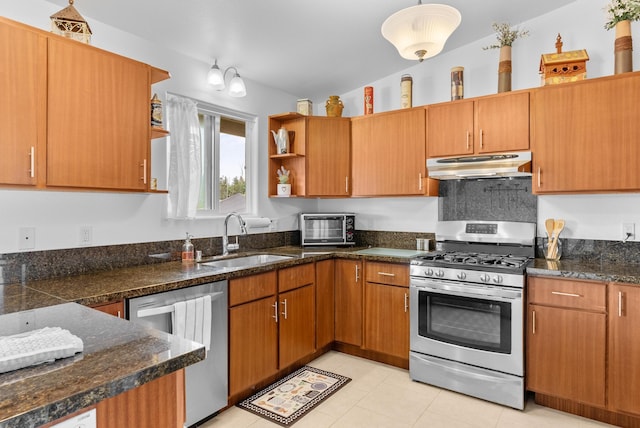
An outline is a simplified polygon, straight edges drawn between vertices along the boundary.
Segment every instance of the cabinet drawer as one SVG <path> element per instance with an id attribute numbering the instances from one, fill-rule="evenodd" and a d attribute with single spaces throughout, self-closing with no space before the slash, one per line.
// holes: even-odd
<path id="1" fill-rule="evenodd" d="M 312 262 L 307 264 L 278 270 L 278 288 L 279 292 L 290 290 L 306 285 L 314 283 L 315 275 L 315 266 Z"/>
<path id="2" fill-rule="evenodd" d="M 366 281 L 369 282 L 379 283 L 409 287 L 409 268 L 407 265 L 381 262 L 367 262 L 365 268 Z"/>
<path id="3" fill-rule="evenodd" d="M 259 299 L 265 297 L 275 295 L 276 291 L 276 272 L 273 271 L 262 274 L 254 275 L 236 279 L 231 279 L 229 283 L 229 305 L 233 306 Z"/>
<path id="4" fill-rule="evenodd" d="M 582 309 L 604 312 L 606 311 L 606 287 L 605 283 L 593 281 L 572 280 L 541 277 L 529 277 L 527 286 L 528 288 L 528 302 L 533 304 Z"/>

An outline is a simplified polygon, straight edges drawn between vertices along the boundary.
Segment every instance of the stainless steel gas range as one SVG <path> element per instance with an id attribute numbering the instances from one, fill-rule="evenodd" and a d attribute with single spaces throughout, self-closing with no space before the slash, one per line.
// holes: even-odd
<path id="1" fill-rule="evenodd" d="M 535 223 L 488 221 L 443 221 L 436 225 L 436 251 L 416 257 L 411 261 L 410 278 L 410 374 L 412 379 L 519 409 L 524 409 L 524 291 L 526 280 L 525 270 L 535 253 Z"/>

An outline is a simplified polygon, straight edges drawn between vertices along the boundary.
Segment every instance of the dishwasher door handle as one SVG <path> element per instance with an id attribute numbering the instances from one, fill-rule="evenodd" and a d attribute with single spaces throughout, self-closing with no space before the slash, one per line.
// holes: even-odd
<path id="1" fill-rule="evenodd" d="M 173 304 L 169 305 L 164 306 L 141 309 L 137 311 L 137 318 L 142 318 L 146 317 L 174 312 L 174 305 Z M 223 292 L 210 293 L 212 301 L 221 296 Z"/>

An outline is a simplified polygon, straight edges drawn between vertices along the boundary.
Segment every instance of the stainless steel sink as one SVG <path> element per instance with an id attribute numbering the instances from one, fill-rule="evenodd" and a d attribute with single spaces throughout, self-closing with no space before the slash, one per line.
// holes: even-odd
<path id="1" fill-rule="evenodd" d="M 199 263 L 202 265 L 216 268 L 220 270 L 228 271 L 238 270 L 290 259 L 294 256 L 288 256 L 272 254 L 260 254 L 258 255 L 253 255 L 209 261 Z"/>

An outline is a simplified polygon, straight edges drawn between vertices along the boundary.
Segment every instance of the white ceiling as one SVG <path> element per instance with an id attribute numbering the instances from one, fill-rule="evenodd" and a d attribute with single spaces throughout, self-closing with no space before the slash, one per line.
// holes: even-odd
<path id="1" fill-rule="evenodd" d="M 394 48 L 380 33 L 381 24 L 391 13 L 419 3 L 413 0 L 110 0 L 76 0 L 74 6 L 89 22 L 93 19 L 160 44 L 209 64 L 217 57 L 221 70 L 234 65 L 244 78 L 288 92 L 298 97 L 315 99 L 346 92 L 412 66 L 415 62 L 402 59 Z M 492 34 L 491 22 L 508 22 L 515 25 L 563 6 L 576 0 L 441 0 L 461 11 L 462 23 L 447 42 L 444 52 Z M 48 0 L 62 8 L 68 5 L 68 0 Z M 429 60 L 425 60 L 421 66 L 428 67 Z"/>

